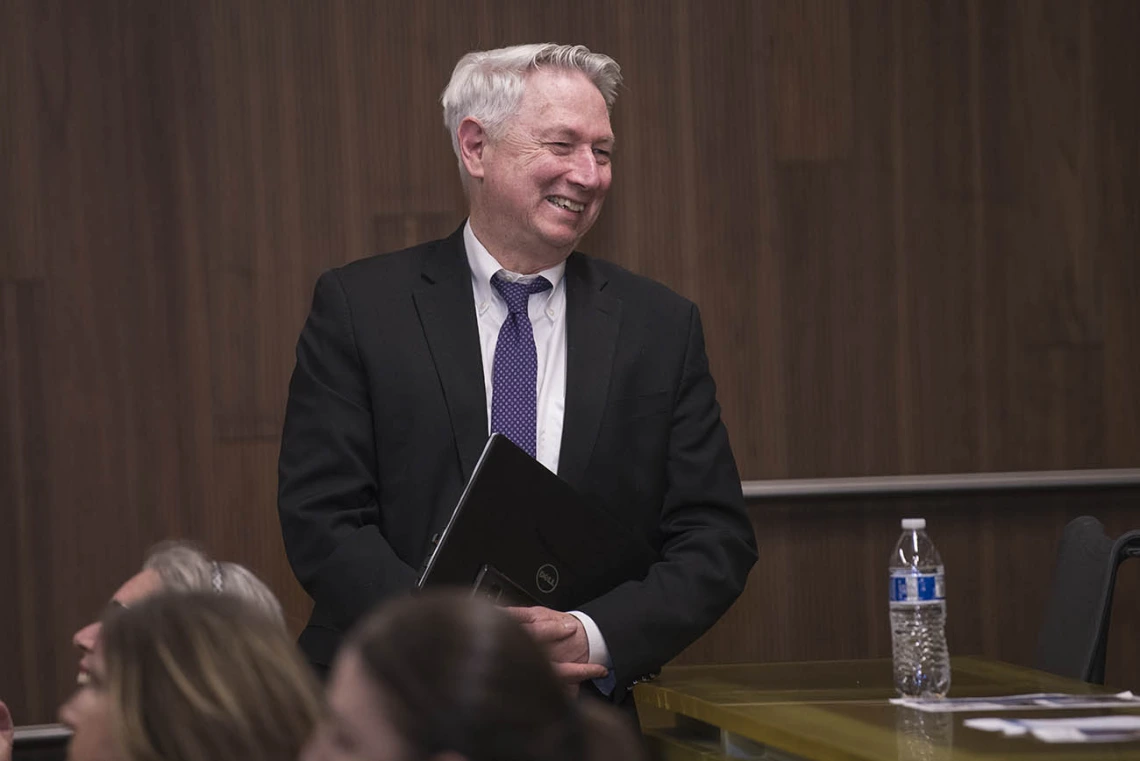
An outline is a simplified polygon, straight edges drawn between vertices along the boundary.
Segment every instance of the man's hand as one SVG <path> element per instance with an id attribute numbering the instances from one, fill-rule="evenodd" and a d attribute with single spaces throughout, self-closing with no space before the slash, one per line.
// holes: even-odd
<path id="1" fill-rule="evenodd" d="M 14 727 L 10 712 L 4 703 L 0 700 L 0 761 L 11 761 L 13 755 Z"/>
<path id="2" fill-rule="evenodd" d="M 588 663 L 589 647 L 587 636 L 581 622 L 574 616 L 542 607 L 505 608 L 548 653 L 557 674 L 563 681 L 573 684 L 592 679 L 604 678 L 608 670 L 602 665 Z"/>

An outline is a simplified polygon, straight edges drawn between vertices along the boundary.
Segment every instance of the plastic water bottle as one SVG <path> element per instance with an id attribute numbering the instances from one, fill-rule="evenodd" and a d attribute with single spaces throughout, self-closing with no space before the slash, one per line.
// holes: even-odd
<path id="1" fill-rule="evenodd" d="M 906 697 L 943 697 L 949 690 L 951 681 L 950 664 L 945 635 L 945 602 L 944 567 L 941 557 L 925 531 L 925 519 L 902 519 L 902 533 L 893 551 L 890 562 L 890 611 L 893 651 L 894 681 L 899 694 Z"/>

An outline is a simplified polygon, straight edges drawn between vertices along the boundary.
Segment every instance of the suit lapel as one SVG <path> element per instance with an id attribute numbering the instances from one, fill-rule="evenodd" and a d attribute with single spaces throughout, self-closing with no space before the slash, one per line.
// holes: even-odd
<path id="1" fill-rule="evenodd" d="M 464 481 L 469 479 L 487 438 L 486 395 L 483 380 L 482 358 L 470 276 L 460 229 L 426 255 L 422 272 L 423 284 L 413 292 L 413 299 L 444 393 Z"/>
<path id="2" fill-rule="evenodd" d="M 558 471 L 563 480 L 575 485 L 581 484 L 589 463 L 605 408 L 621 316 L 621 300 L 602 293 L 607 282 L 585 256 L 575 252 L 568 258 L 565 273 L 567 293 L 567 370 L 564 421 Z"/>

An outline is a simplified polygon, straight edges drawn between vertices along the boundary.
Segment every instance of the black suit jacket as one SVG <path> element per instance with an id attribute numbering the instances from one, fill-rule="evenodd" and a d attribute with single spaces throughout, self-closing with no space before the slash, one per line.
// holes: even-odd
<path id="1" fill-rule="evenodd" d="M 312 308 L 298 342 L 296 366 L 290 384 L 279 464 L 279 511 L 287 554 L 295 573 L 316 604 L 300 644 L 314 664 L 328 665 L 344 632 L 374 603 L 413 588 L 433 535 L 445 526 L 489 434 L 476 313 L 461 229 L 449 238 L 358 261 L 324 273 L 317 283 Z M 582 607 L 604 635 L 614 664 L 618 701 L 634 681 L 656 670 L 711 626 L 739 595 L 756 556 L 755 542 L 707 363 L 697 307 L 661 285 L 576 252 L 567 259 L 567 381 L 559 475 L 630 528 L 643 534 L 662 557 L 644 580 L 630 580 Z"/>

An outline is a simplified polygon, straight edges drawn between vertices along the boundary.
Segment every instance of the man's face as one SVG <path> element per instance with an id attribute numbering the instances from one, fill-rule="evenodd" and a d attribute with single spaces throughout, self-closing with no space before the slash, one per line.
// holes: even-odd
<path id="1" fill-rule="evenodd" d="M 162 587 L 161 579 L 155 570 L 145 569 L 124 583 L 115 593 L 108 604 L 108 608 L 126 608 L 138 603 L 145 598 L 159 591 Z M 92 669 L 93 660 L 99 641 L 102 625 L 101 621 L 96 621 L 78 630 L 73 636 L 73 644 L 82 652 L 77 679 L 79 684 L 86 684 Z"/>
<path id="2" fill-rule="evenodd" d="M 482 181 L 477 204 L 473 204 L 473 212 L 479 211 L 479 219 L 472 219 L 476 232 L 494 254 L 495 247 L 553 264 L 564 259 L 596 221 L 611 183 L 610 158 L 614 141 L 607 108 L 600 92 L 582 72 L 557 69 L 541 69 L 529 74 L 518 112 L 507 122 L 505 134 L 488 142 L 483 152 Z"/>

